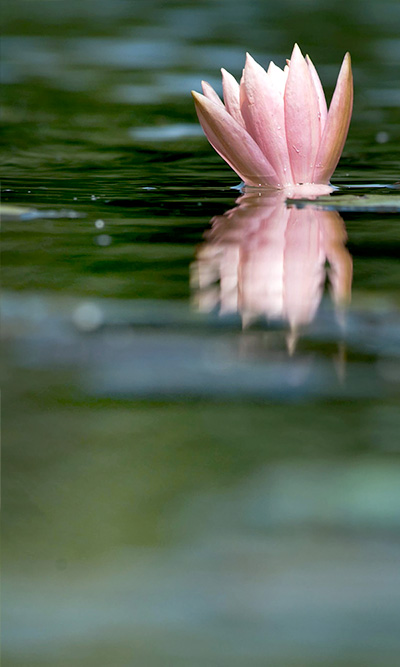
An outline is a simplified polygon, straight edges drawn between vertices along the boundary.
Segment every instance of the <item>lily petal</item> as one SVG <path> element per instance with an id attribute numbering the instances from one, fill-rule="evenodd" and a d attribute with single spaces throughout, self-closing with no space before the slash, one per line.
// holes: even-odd
<path id="1" fill-rule="evenodd" d="M 223 68 L 221 69 L 222 75 L 223 92 L 225 107 L 231 116 L 244 127 L 244 121 L 240 109 L 240 101 L 239 84 L 233 76 Z"/>
<path id="2" fill-rule="evenodd" d="M 350 123 L 353 103 L 353 80 L 351 66 L 351 58 L 349 53 L 346 53 L 341 68 L 330 106 L 316 161 L 314 172 L 314 181 L 318 183 L 327 183 L 334 171 L 341 155 L 347 135 Z"/>
<path id="3" fill-rule="evenodd" d="M 258 145 L 276 172 L 281 186 L 293 182 L 291 166 L 287 146 L 285 124 L 283 95 L 284 79 L 279 77 L 279 85 L 274 84 L 278 74 L 273 70 L 269 74 L 247 53 L 243 77 L 243 82 L 241 86 L 241 110 L 246 128 Z M 284 71 L 281 77 L 285 77 Z"/>
<path id="4" fill-rule="evenodd" d="M 327 115 L 327 107 L 325 95 L 320 79 L 315 67 L 312 62 L 309 56 L 306 54 L 306 60 L 316 92 L 319 106 L 320 136 L 322 136 L 326 121 Z"/>
<path id="5" fill-rule="evenodd" d="M 267 72 L 268 76 L 270 77 L 273 84 L 283 97 L 284 92 L 288 74 L 289 69 L 286 65 L 284 70 L 283 70 L 271 61 L 268 67 Z"/>
<path id="6" fill-rule="evenodd" d="M 234 170 L 246 184 L 255 186 L 266 185 L 277 187 L 279 181 L 273 168 L 250 135 L 228 112 L 223 105 L 214 102 L 199 93 L 192 91 L 199 120 L 210 143 L 221 156 Z"/>
<path id="7" fill-rule="evenodd" d="M 291 164 L 294 183 L 303 183 L 312 182 L 313 171 L 320 141 L 319 102 L 309 68 L 297 44 L 293 50 L 290 62 L 289 72 L 284 95 L 286 130 L 288 149 Z"/>
<path id="8" fill-rule="evenodd" d="M 223 103 L 219 96 L 209 83 L 205 81 L 202 81 L 201 83 L 204 96 L 223 107 Z"/>

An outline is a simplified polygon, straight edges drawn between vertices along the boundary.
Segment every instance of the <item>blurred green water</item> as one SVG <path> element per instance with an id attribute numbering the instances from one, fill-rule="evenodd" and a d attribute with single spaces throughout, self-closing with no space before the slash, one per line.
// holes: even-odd
<path id="1" fill-rule="evenodd" d="M 211 219 L 234 207 L 237 179 L 200 136 L 189 93 L 204 77 L 218 87 L 220 66 L 239 76 L 246 49 L 265 65 L 272 58 L 282 65 L 296 40 L 312 56 L 330 93 L 344 52 L 352 51 L 356 88 L 354 116 L 348 141 L 333 183 L 356 192 L 398 193 L 390 187 L 399 179 L 399 8 L 397 2 L 200 2 L 18 2 L 4 10 L 3 81 L 3 203 L 43 212 L 28 219 L 12 216 L 3 222 L 3 353 L 6 384 L 4 418 L 4 657 L 7 665 L 217 665 L 395 665 L 399 651 L 399 352 L 399 215 L 343 213 L 353 265 L 352 302 L 343 328 L 327 294 L 314 322 L 301 333 L 292 358 L 287 353 L 287 332 L 282 323 L 259 321 L 243 332 L 239 317 L 196 313 L 197 296 L 189 277 Z"/>

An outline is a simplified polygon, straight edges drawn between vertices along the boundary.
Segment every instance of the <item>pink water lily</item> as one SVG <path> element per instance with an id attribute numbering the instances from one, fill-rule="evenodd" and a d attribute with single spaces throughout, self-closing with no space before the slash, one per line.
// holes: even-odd
<path id="1" fill-rule="evenodd" d="M 351 117 L 353 101 L 353 85 L 350 53 L 345 55 L 328 112 L 324 91 L 316 70 L 308 55 L 304 58 L 296 43 L 290 60 L 283 70 L 271 62 L 266 72 L 248 53 L 240 84 L 226 70 L 222 69 L 224 104 L 208 82 L 202 82 L 203 95 L 192 91 L 199 120 L 210 143 L 246 184 L 252 186 L 267 186 L 280 189 L 299 184 L 328 184 L 341 155 L 347 135 Z"/>

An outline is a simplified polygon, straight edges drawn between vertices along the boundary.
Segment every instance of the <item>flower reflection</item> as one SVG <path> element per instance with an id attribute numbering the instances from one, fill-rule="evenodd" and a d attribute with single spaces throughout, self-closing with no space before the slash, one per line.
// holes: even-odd
<path id="1" fill-rule="evenodd" d="M 283 193 L 250 192 L 240 197 L 235 208 L 213 218 L 212 227 L 205 235 L 206 241 L 198 250 L 196 260 L 192 266 L 192 285 L 195 290 L 198 307 L 205 312 L 218 308 L 221 314 L 240 312 L 244 327 L 263 316 L 269 321 L 282 321 L 288 323 L 294 336 L 301 327 L 311 322 L 315 315 L 322 297 L 326 280 L 328 280 L 333 301 L 339 313 L 350 300 L 352 275 L 352 259 L 345 246 L 346 234 L 343 218 L 335 211 L 325 211 L 308 208 L 287 208 Z"/>

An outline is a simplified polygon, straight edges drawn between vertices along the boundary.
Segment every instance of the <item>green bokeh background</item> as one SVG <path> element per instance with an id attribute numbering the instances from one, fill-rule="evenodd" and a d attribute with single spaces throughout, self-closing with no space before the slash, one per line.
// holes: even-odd
<path id="1" fill-rule="evenodd" d="M 354 264 L 353 295 L 347 335 L 329 328 L 329 297 L 310 335 L 304 331 L 293 359 L 286 354 L 285 328 L 261 324 L 248 334 L 234 320 L 196 316 L 191 305 L 190 267 L 212 217 L 235 206 L 237 179 L 200 134 L 190 95 L 204 77 L 220 90 L 220 66 L 239 76 L 247 49 L 264 66 L 272 59 L 282 66 L 295 41 L 312 57 L 330 97 L 344 52 L 351 50 L 355 81 L 355 109 L 349 137 L 333 182 L 345 191 L 398 195 L 393 186 L 400 178 L 399 123 L 400 7 L 397 1 L 296 1 L 99 1 L 17 0 L 4 7 L 2 145 L 3 204 L 42 212 L 26 220 L 14 213 L 3 221 L 4 359 L 5 376 L 3 473 L 4 655 L 5 665 L 182 667 L 354 665 L 393 666 L 398 658 L 400 521 L 399 392 L 399 214 L 343 213 Z M 214 363 L 256 374 L 259 365 L 284 383 L 278 393 L 214 392 L 203 383 L 200 394 L 142 392 L 144 378 L 134 376 L 141 334 L 150 341 L 143 365 L 157 373 L 159 347 L 165 337 L 191 373 L 210 373 Z M 76 328 L 76 309 L 83 303 L 98 304 L 105 322 L 97 331 Z M 117 394 L 123 366 L 132 370 L 132 392 Z M 305 366 L 308 380 L 291 388 L 292 373 Z M 206 353 L 193 360 L 197 337 L 204 342 Z"/>

